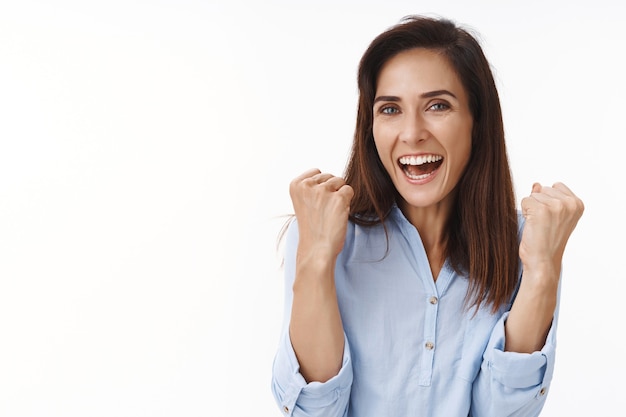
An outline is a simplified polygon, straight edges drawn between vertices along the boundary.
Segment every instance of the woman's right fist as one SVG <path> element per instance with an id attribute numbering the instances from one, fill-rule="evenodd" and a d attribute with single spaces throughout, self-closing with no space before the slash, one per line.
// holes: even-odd
<path id="1" fill-rule="evenodd" d="M 326 253 L 330 256 L 336 257 L 343 248 L 349 215 L 350 202 L 354 194 L 353 190 L 342 178 L 326 173 L 322 173 L 317 169 L 311 169 L 293 179 L 290 185 L 290 195 L 298 223 L 299 237 L 299 245 L 298 252 L 314 252 L 320 255 Z"/>

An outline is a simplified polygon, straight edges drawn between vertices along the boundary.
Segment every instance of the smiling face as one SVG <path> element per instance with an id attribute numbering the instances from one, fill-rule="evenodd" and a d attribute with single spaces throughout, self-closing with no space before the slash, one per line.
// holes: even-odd
<path id="1" fill-rule="evenodd" d="M 473 120 L 469 107 L 467 94 L 458 76 L 445 57 L 431 50 L 416 48 L 399 53 L 385 63 L 378 77 L 373 110 L 373 135 L 378 154 L 395 187 L 403 199 L 398 203 L 406 214 L 426 208 L 444 209 L 444 214 L 448 215 L 451 208 L 453 192 L 470 158 Z"/>

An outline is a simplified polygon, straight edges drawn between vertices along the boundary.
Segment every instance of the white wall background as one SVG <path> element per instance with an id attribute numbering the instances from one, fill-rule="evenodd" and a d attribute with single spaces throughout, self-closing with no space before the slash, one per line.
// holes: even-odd
<path id="1" fill-rule="evenodd" d="M 292 211 L 287 189 L 290 178 L 313 166 L 338 174 L 342 173 L 352 136 L 356 103 L 355 73 L 359 57 L 373 37 L 409 13 L 440 14 L 477 29 L 494 68 L 500 90 L 518 199 L 530 189 L 532 182 L 564 181 L 582 197 L 588 208 L 566 252 L 557 370 L 543 416 L 613 415 L 626 408 L 623 379 L 626 367 L 623 351 L 624 243 L 624 118 L 626 89 L 623 51 L 625 7 L 614 1 L 437 2 L 321 1 L 305 3 L 282 1 L 125 0 L 89 1 L 0 1 L 0 416 L 280 416 L 270 394 L 270 371 L 282 313 L 282 281 L 275 241 L 282 215 Z"/>

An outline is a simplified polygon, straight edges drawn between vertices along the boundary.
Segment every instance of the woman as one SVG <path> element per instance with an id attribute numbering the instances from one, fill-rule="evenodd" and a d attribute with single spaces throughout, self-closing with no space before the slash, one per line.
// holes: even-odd
<path id="1" fill-rule="evenodd" d="M 583 204 L 564 184 L 534 185 L 517 213 L 506 151 L 499 99 L 490 67 L 478 43 L 469 33 L 446 20 L 412 16 L 375 38 L 361 59 L 358 76 L 359 106 L 352 153 L 343 179 L 313 169 L 294 179 L 289 187 L 297 220 L 288 227 L 285 256 L 286 306 L 284 334 L 274 362 L 272 388 L 277 402 L 286 416 L 443 416 L 534 416 L 540 413 L 553 374 L 561 262 L 566 243 L 583 211 Z"/>

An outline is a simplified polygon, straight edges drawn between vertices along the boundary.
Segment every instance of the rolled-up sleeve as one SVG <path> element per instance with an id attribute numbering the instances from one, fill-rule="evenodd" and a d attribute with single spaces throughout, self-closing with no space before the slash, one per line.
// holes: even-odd
<path id="1" fill-rule="evenodd" d="M 345 341 L 342 366 L 338 374 L 324 383 L 316 382 L 307 383 L 299 371 L 299 365 L 291 344 L 288 333 L 286 331 L 282 338 L 280 347 L 274 359 L 273 368 L 272 390 L 276 401 L 285 416 L 313 416 L 338 417 L 347 415 L 350 392 L 353 376 L 348 340 Z"/>
<path id="2" fill-rule="evenodd" d="M 505 332 L 504 325 L 508 315 L 508 311 L 500 319 L 494 328 L 485 352 L 481 369 L 473 387 L 472 416 L 522 416 L 529 417 L 538 415 L 543 407 L 552 377 L 554 366 L 556 342 L 556 312 L 545 344 L 541 350 L 529 353 L 506 352 L 504 348 L 505 342 Z"/>

